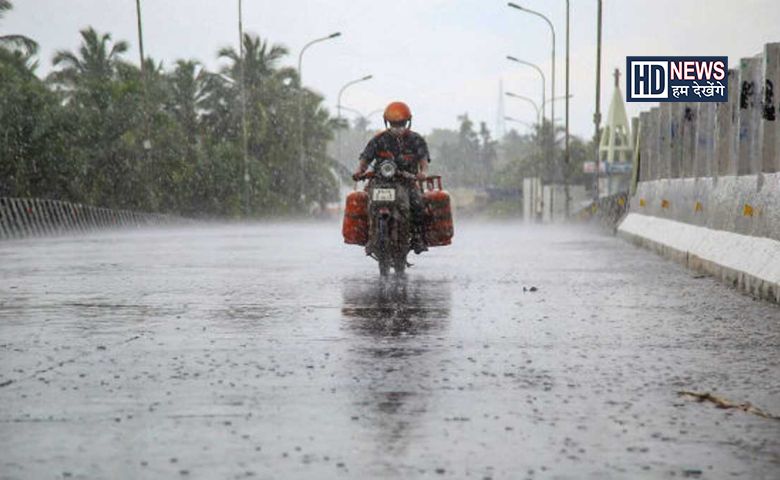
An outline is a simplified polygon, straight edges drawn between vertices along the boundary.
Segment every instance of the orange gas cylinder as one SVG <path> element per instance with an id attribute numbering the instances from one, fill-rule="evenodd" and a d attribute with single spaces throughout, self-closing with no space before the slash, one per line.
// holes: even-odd
<path id="1" fill-rule="evenodd" d="M 425 239 L 428 246 L 441 246 L 450 245 L 454 232 L 451 207 L 450 197 L 448 193 L 442 189 L 441 176 L 433 176 L 426 179 L 427 189 L 424 193 L 424 200 L 428 213 L 425 224 Z M 438 181 L 435 189 L 434 187 L 434 180 Z"/>
<path id="2" fill-rule="evenodd" d="M 368 241 L 368 234 L 369 230 L 368 223 L 368 193 L 364 191 L 354 191 L 347 195 L 346 202 L 346 206 L 343 223 L 342 232 L 345 244 L 366 245 Z"/>

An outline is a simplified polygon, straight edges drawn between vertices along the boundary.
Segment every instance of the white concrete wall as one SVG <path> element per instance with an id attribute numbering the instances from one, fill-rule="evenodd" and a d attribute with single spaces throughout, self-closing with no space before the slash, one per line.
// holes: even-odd
<path id="1" fill-rule="evenodd" d="M 524 221 L 531 223 L 539 221 L 543 213 L 543 190 L 540 178 L 523 178 L 523 217 Z"/>
<path id="2" fill-rule="evenodd" d="M 719 278 L 725 282 L 759 297 L 780 303 L 780 241 L 712 229 L 687 223 L 634 213 L 629 213 L 618 228 L 619 235 L 641 245 L 656 251 L 685 265 L 690 268 L 706 272 Z"/>
<path id="3" fill-rule="evenodd" d="M 630 200 L 629 213 L 618 229 L 621 235 L 675 258 L 683 259 L 691 266 L 704 269 L 763 297 L 778 300 L 778 268 L 780 233 L 780 94 L 780 43 L 766 44 L 760 56 L 742 59 L 729 73 L 728 103 L 665 103 L 640 115 L 639 169 L 640 175 L 635 195 Z M 717 245 L 728 245 L 727 252 Z"/>

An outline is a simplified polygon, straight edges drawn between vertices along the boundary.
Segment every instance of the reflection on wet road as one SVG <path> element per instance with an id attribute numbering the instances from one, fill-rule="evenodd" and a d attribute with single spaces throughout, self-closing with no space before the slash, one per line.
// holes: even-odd
<path id="1" fill-rule="evenodd" d="M 736 401 L 749 401 L 769 411 L 780 412 L 780 315 L 776 306 L 757 301 L 611 237 L 572 227 L 528 228 L 518 224 L 460 224 L 454 245 L 411 259 L 416 265 L 404 279 L 379 280 L 375 263 L 341 241 L 337 224 L 287 224 L 101 234 L 83 239 L 64 238 L 0 243 L 0 478 L 481 478 L 775 478 L 780 465 L 780 425 L 775 422 L 678 398 L 677 389 L 711 391 Z"/>
<path id="2" fill-rule="evenodd" d="M 347 328 L 380 340 L 390 337 L 401 337 L 423 333 L 438 332 L 443 329 L 450 315 L 450 282 L 447 278 L 428 282 L 424 277 L 402 278 L 393 277 L 383 280 L 378 277 L 348 279 L 344 282 L 342 312 Z"/>
<path id="3" fill-rule="evenodd" d="M 423 335 L 444 335 L 450 315 L 450 281 L 445 279 L 430 282 L 421 277 L 407 278 L 382 280 L 378 278 L 349 280 L 344 284 L 342 313 L 346 328 L 366 338 L 366 344 L 352 348 L 355 357 L 350 360 L 356 378 L 360 379 L 359 388 L 355 388 L 355 408 L 362 413 L 363 420 L 375 427 L 372 461 L 391 471 L 399 456 L 410 453 L 411 439 L 420 434 L 415 428 L 429 412 L 429 400 L 433 389 L 422 385 L 409 384 L 408 372 L 435 366 L 436 352 L 428 345 L 420 344 L 417 337 Z M 412 472 L 395 472 L 407 475 Z"/>

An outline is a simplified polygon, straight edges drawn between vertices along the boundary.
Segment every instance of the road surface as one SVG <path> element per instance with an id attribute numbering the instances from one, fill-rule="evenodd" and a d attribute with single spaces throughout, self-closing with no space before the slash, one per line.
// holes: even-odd
<path id="1" fill-rule="evenodd" d="M 355 247 L 342 245 L 337 223 L 254 225 L 105 233 L 87 237 L 0 242 L 0 479 L 94 478 L 472 478 L 479 479 L 614 478 L 780 478 L 780 421 L 678 396 L 680 390 L 709 392 L 780 415 L 780 307 L 754 299 L 624 242 L 585 228 L 458 223 L 454 245 L 411 259 L 415 265 L 404 280 L 379 281 L 376 264 Z"/>

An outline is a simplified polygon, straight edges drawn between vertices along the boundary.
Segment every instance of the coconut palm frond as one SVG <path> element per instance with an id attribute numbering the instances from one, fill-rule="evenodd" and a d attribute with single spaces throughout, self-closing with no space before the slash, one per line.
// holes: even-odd
<path id="1" fill-rule="evenodd" d="M 3 18 L 5 14 L 13 8 L 12 3 L 8 0 L 0 0 L 0 18 Z"/>
<path id="2" fill-rule="evenodd" d="M 38 49 L 38 44 L 33 40 L 23 35 L 5 35 L 0 37 L 0 47 L 14 50 L 17 49 L 22 50 L 27 55 L 34 55 Z"/>

